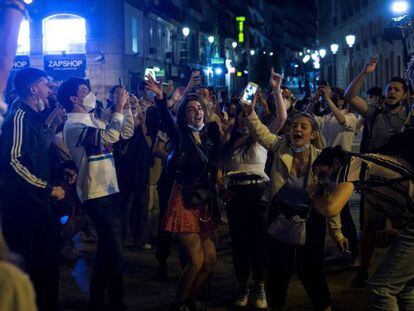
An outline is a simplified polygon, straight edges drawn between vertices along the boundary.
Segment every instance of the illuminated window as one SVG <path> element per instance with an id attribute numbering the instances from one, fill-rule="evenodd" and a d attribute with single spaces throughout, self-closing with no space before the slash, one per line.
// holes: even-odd
<path id="1" fill-rule="evenodd" d="M 138 22 L 136 18 L 134 17 L 132 17 L 131 27 L 132 39 L 132 52 L 134 53 L 138 53 Z"/>
<path id="2" fill-rule="evenodd" d="M 79 16 L 70 14 L 56 14 L 43 19 L 43 54 L 61 54 L 62 52 L 72 54 L 85 53 L 86 37 L 86 24 L 85 19 Z"/>
<path id="3" fill-rule="evenodd" d="M 20 29 L 17 46 L 17 55 L 22 55 L 31 53 L 30 52 L 30 30 L 29 23 L 27 20 L 23 20 L 21 24 Z"/>

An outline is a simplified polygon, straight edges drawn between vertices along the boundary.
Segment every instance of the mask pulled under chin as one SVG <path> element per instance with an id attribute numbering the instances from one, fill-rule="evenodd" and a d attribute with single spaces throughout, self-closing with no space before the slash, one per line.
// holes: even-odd
<path id="1" fill-rule="evenodd" d="M 392 110 L 396 108 L 401 104 L 398 103 L 394 104 L 390 104 L 386 103 L 385 105 L 388 109 Z"/>
<path id="2" fill-rule="evenodd" d="M 94 93 L 93 92 L 89 92 L 85 97 L 83 100 L 82 105 L 88 112 L 90 112 L 96 108 L 96 98 Z"/>
<path id="3" fill-rule="evenodd" d="M 44 110 L 46 106 L 43 100 L 39 98 L 36 102 L 36 105 L 38 112 L 42 112 Z"/>
<path id="4" fill-rule="evenodd" d="M 201 131 L 204 127 L 204 122 L 202 125 L 198 126 L 199 127 L 189 124 L 188 123 L 188 127 L 193 131 L 197 132 Z"/>
<path id="5" fill-rule="evenodd" d="M 305 145 L 299 147 L 291 146 L 292 151 L 295 153 L 299 153 L 303 152 L 307 149 L 309 148 L 309 144 L 305 144 Z"/>

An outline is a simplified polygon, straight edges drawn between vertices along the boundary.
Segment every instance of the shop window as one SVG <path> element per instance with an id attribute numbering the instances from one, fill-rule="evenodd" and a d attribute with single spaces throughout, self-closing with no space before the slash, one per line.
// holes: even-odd
<path id="1" fill-rule="evenodd" d="M 86 53 L 86 23 L 85 19 L 79 16 L 70 14 L 59 14 L 53 15 L 42 20 L 43 36 L 43 54 L 59 54 L 63 53 L 72 54 L 81 54 Z"/>
<path id="2" fill-rule="evenodd" d="M 26 19 L 21 22 L 20 30 L 18 38 L 17 46 L 17 50 L 16 54 L 19 55 L 23 55 L 30 54 L 30 28 L 29 23 Z"/>

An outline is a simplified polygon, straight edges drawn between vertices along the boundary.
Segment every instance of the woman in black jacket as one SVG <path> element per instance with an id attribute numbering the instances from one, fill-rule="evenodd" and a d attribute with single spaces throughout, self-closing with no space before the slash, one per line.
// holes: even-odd
<path id="1" fill-rule="evenodd" d="M 217 171 L 217 158 L 220 148 L 220 133 L 216 123 L 204 124 L 204 113 L 202 107 L 202 100 L 196 93 L 189 93 L 183 98 L 178 111 L 176 123 L 172 118 L 166 104 L 166 100 L 163 95 L 161 86 L 148 75 L 147 88 L 156 94 L 156 102 L 159 109 L 163 125 L 173 144 L 173 151 L 167 163 L 167 169 L 174 179 L 174 184 L 172 188 L 166 213 L 164 217 L 163 229 L 175 233 L 187 252 L 188 262 L 182 273 L 178 283 L 175 299 L 171 306 L 171 310 L 183 310 L 187 308 L 195 310 L 195 298 L 200 288 L 205 281 L 216 264 L 216 251 L 213 239 L 213 232 L 216 226 L 213 217 L 213 201 L 216 195 L 215 186 Z"/>

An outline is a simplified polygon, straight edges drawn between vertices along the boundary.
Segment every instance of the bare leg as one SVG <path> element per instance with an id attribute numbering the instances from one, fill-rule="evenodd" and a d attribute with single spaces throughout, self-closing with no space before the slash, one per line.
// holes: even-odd
<path id="1" fill-rule="evenodd" d="M 175 302 L 182 302 L 189 297 L 191 291 L 198 274 L 202 268 L 204 264 L 204 253 L 200 234 L 196 233 L 183 233 L 178 235 L 180 241 L 188 256 L 187 264 L 183 270 L 179 279 L 175 298 Z"/>
<path id="2" fill-rule="evenodd" d="M 216 249 L 213 238 L 215 232 L 211 231 L 203 234 L 201 236 L 202 245 L 204 253 L 204 263 L 195 280 L 192 286 L 190 291 L 189 298 L 195 299 L 200 289 L 208 278 L 211 273 L 216 265 L 217 259 Z"/>

